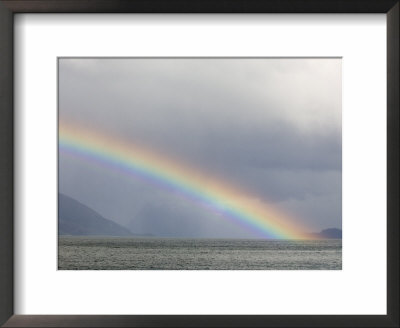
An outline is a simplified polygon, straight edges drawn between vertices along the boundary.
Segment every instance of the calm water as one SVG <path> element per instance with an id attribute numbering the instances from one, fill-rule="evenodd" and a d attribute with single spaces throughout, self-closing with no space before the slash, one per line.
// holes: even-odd
<path id="1" fill-rule="evenodd" d="M 59 240 L 59 257 L 58 264 L 60 270 L 340 270 L 342 266 L 342 245 L 341 240 L 298 241 L 272 240 L 224 239 L 184 239 L 162 238 L 126 238 L 104 237 L 69 237 L 61 236 Z"/>

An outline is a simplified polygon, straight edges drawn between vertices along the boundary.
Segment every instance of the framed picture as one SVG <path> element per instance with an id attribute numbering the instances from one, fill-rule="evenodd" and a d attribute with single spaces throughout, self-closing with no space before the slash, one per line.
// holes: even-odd
<path id="1" fill-rule="evenodd" d="M 0 322 L 6 326 L 193 326 L 263 326 L 270 327 L 331 326 L 399 326 L 398 315 L 398 180 L 399 114 L 398 1 L 307 2 L 289 1 L 277 2 L 185 3 L 92 1 L 87 3 L 60 1 L 1 1 L 2 95 L 1 223 Z"/>

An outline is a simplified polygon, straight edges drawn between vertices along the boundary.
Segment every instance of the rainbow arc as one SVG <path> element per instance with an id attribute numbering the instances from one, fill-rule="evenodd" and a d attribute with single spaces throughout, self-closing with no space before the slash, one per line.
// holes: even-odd
<path id="1" fill-rule="evenodd" d="M 250 230 L 258 236 L 263 238 L 284 239 L 311 239 L 306 227 L 273 206 L 260 201 L 255 197 L 226 182 L 217 179 L 196 169 L 189 167 L 171 159 L 163 154 L 153 152 L 147 148 L 92 130 L 80 127 L 78 125 L 61 122 L 59 126 L 59 151 L 96 164 L 107 167 L 129 176 L 142 179 L 161 188 L 174 191 L 183 197 L 202 206 L 224 218 Z"/>

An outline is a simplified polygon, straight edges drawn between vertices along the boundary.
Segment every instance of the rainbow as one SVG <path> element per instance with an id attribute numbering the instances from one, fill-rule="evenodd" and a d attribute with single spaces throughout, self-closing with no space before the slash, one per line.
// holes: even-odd
<path id="1" fill-rule="evenodd" d="M 197 203 L 211 211 L 217 213 L 221 217 L 226 218 L 250 230 L 258 236 L 263 238 L 280 239 L 310 239 L 309 230 L 305 226 L 296 224 L 294 220 L 274 207 L 262 202 L 256 197 L 244 192 L 225 182 L 216 179 L 197 170 L 179 163 L 162 154 L 153 152 L 146 148 L 96 131 L 65 122 L 59 122 L 59 152 L 72 155 L 86 161 L 110 168 L 127 175 L 143 179 L 150 183 L 168 190 L 171 190 L 185 198 Z"/>

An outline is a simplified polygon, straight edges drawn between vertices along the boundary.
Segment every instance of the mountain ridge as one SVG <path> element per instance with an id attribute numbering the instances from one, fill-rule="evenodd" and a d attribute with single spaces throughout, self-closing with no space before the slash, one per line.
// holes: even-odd
<path id="1" fill-rule="evenodd" d="M 62 193 L 58 193 L 58 234 L 61 235 L 84 236 L 133 236 L 157 237 L 151 234 L 135 234 L 129 229 L 111 220 L 106 218 L 93 209 L 73 198 Z M 342 230 L 335 228 L 328 228 L 316 233 L 309 233 L 310 238 L 325 239 L 342 239 Z"/>
<path id="2" fill-rule="evenodd" d="M 111 220 L 107 219 L 91 208 L 68 196 L 61 193 L 58 193 L 58 235 L 79 235 L 83 236 L 90 235 L 119 236 L 133 236 L 134 234 L 127 228 L 122 226 Z"/>
<path id="3" fill-rule="evenodd" d="M 310 237 L 322 239 L 342 239 L 342 230 L 337 228 L 326 228 L 328 229 L 324 229 L 317 233 L 312 233 L 311 232 Z"/>

